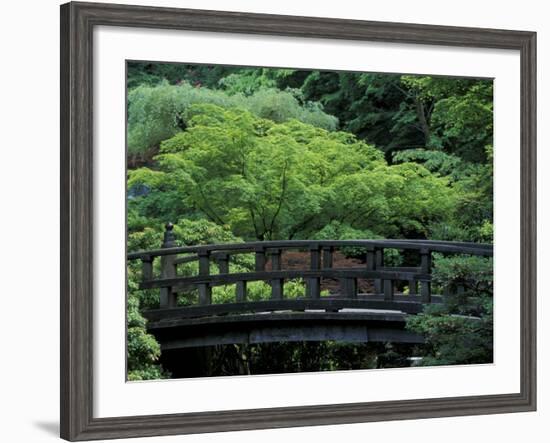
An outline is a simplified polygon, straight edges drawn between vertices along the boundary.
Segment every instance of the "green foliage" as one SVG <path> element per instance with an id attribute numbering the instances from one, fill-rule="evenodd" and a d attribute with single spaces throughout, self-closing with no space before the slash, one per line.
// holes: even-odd
<path id="1" fill-rule="evenodd" d="M 243 68 L 235 70 L 235 72 L 219 80 L 219 86 L 228 93 L 232 95 L 240 93 L 246 95 L 251 95 L 260 90 L 267 89 L 277 89 L 289 91 L 293 89 L 287 80 L 295 75 L 299 71 L 288 69 L 260 68 Z M 294 89 L 293 93 L 299 92 Z"/>
<path id="2" fill-rule="evenodd" d="M 435 77 L 137 62 L 128 62 L 128 250 L 155 249 L 162 245 L 164 223 L 172 221 L 178 244 L 191 245 L 277 239 L 332 239 L 425 238 L 482 242 L 493 242 L 493 219 L 492 80 Z M 408 329 L 427 335 L 427 345 L 416 350 L 424 365 L 492 362 L 492 260 L 477 257 L 434 257 L 433 291 L 450 293 L 444 304 L 427 306 L 423 314 L 409 317 Z M 412 347 L 390 344 L 348 344 L 327 342 L 220 347 L 212 352 L 217 374 L 288 372 L 406 366 Z M 155 290 L 138 290 L 140 263 L 128 263 L 128 376 L 131 381 L 169 377 L 158 363 L 161 348 L 147 331 L 141 310 L 158 307 L 159 293 Z M 246 272 L 254 269 L 254 254 L 238 254 L 231 257 L 230 272 Z M 264 282 L 250 282 L 247 288 L 249 300 L 269 300 L 272 288 Z M 212 293 L 215 304 L 235 301 L 235 285 L 214 286 Z M 299 279 L 285 282 L 285 297 L 304 297 L 305 283 Z M 394 250 L 385 249 L 384 264 L 397 267 L 410 259 Z M 177 266 L 181 275 L 196 275 L 197 261 Z M 197 303 L 197 290 L 179 295 L 178 304 Z M 364 258 L 364 251 L 347 247 L 342 251 L 349 257 Z M 156 260 L 153 271 L 158 275 L 160 263 Z M 216 263 L 212 263 L 211 272 L 219 272 Z"/>
<path id="3" fill-rule="evenodd" d="M 158 290 L 138 290 L 138 283 L 141 277 L 140 261 L 130 261 L 128 265 L 128 300 L 127 313 L 128 319 L 127 344 L 128 380 L 142 380 L 164 378 L 170 376 L 158 364 L 158 359 L 160 355 L 160 347 L 153 336 L 146 332 L 146 321 L 140 313 L 141 309 L 158 308 L 159 302 L 159 295 Z M 233 243 L 243 241 L 232 235 L 227 229 L 204 220 L 191 221 L 186 219 L 178 222 L 174 229 L 178 242 L 183 245 L 191 245 L 209 243 Z M 150 227 L 142 227 L 138 216 L 134 214 L 131 218 L 133 230 L 128 234 L 128 250 L 134 251 L 139 250 L 157 249 L 161 246 L 163 235 L 163 224 L 159 223 Z M 181 273 L 197 274 L 197 262 L 181 266 Z M 251 269 L 253 261 L 240 258 L 237 265 L 243 270 L 247 267 Z M 154 273 L 159 276 L 160 270 L 160 263 L 157 259 L 154 265 Z M 182 303 L 189 302 L 191 295 L 181 297 Z"/>
<path id="4" fill-rule="evenodd" d="M 187 111 L 188 123 L 187 130 L 162 143 L 155 171 L 140 168 L 129 172 L 129 183 L 147 185 L 155 196 L 165 196 L 169 203 L 165 205 L 153 199 L 157 216 L 173 216 L 172 212 L 164 213 L 163 207 L 182 208 L 177 218 L 202 216 L 221 226 L 228 226 L 235 235 L 246 239 L 255 238 L 259 240 L 310 237 L 335 220 L 356 236 L 403 236 L 413 232 L 426 235 L 425 227 L 431 222 L 444 220 L 454 202 L 447 180 L 435 176 L 422 166 L 412 163 L 388 166 L 379 151 L 346 133 L 332 132 L 294 120 L 276 124 L 239 109 L 226 109 L 210 104 L 192 105 Z M 178 195 L 180 201 L 172 205 L 171 195 Z M 134 199 L 148 201 L 150 195 Z"/>
<path id="5" fill-rule="evenodd" d="M 446 220 L 456 201 L 455 196 L 449 189 L 447 180 L 436 176 L 420 165 L 412 163 L 389 166 L 383 163 L 370 168 L 365 168 L 352 174 L 341 174 L 335 181 L 331 217 L 341 217 L 342 221 L 360 229 L 366 229 L 388 238 L 406 238 L 429 235 L 427 227 L 432 222 Z"/>
<path id="6" fill-rule="evenodd" d="M 467 174 L 470 165 L 457 156 L 440 151 L 423 149 L 418 148 L 399 151 L 395 152 L 393 156 L 393 163 L 413 162 L 420 163 L 430 171 L 457 180 L 463 177 Z"/>
<path id="7" fill-rule="evenodd" d="M 432 118 L 432 124 L 434 128 L 430 145 L 444 147 L 448 152 L 453 153 L 468 161 L 480 163 L 487 161 L 485 146 L 492 144 L 493 120 L 492 83 L 488 81 L 478 81 L 469 84 L 463 91 L 456 92 L 457 85 L 455 81 L 451 93 L 447 92 L 435 103 Z"/>
<path id="8" fill-rule="evenodd" d="M 127 85 L 128 89 L 132 89 L 138 86 L 143 85 L 154 86 L 165 81 L 171 84 L 179 84 L 182 82 L 186 82 L 196 86 L 215 87 L 223 77 L 240 70 L 237 68 L 220 65 L 203 65 L 191 64 L 169 63 L 135 62 L 127 62 L 127 75 L 128 73 Z"/>
<path id="9" fill-rule="evenodd" d="M 347 224 L 334 219 L 311 237 L 314 239 L 323 240 L 339 240 L 382 239 L 380 235 L 376 234 L 369 230 L 362 230 L 356 229 Z M 384 263 L 388 266 L 398 266 L 402 264 L 402 257 L 399 250 L 387 248 L 384 251 Z M 340 250 L 345 256 L 365 259 L 365 248 L 350 246 L 348 247 L 342 247 Z"/>
<path id="10" fill-rule="evenodd" d="M 436 174 L 447 177 L 457 199 L 453 209 L 452 217 L 443 222 L 432 223 L 429 227 L 429 237 L 444 240 L 455 240 L 481 242 L 492 242 L 493 193 L 492 180 L 493 171 L 492 162 L 492 146 L 487 146 L 485 150 L 488 160 L 486 164 L 468 162 L 452 154 L 447 154 L 441 151 L 420 149 L 399 151 L 393 157 L 394 162 L 420 162 L 425 167 Z"/>
<path id="11" fill-rule="evenodd" d="M 492 143 L 492 80 L 454 79 L 435 77 L 312 71 L 304 80 L 301 87 L 305 99 L 321 102 L 326 112 L 339 116 L 342 129 L 352 132 L 389 153 L 405 149 L 425 148 L 442 150 L 447 153 L 456 155 L 468 161 L 485 162 L 485 146 Z"/>
<path id="12" fill-rule="evenodd" d="M 197 220 L 179 219 L 176 224 L 173 231 L 181 246 L 190 246 L 204 244 L 239 243 L 243 240 L 235 236 L 230 231 L 228 226 L 221 226 L 203 219 Z"/>
<path id="13" fill-rule="evenodd" d="M 492 143 L 492 81 L 488 80 L 358 73 L 310 71 L 283 69 L 226 67 L 222 66 L 133 63 L 129 65 L 129 86 L 133 90 L 135 85 L 158 86 L 161 80 L 189 89 L 199 90 L 206 98 L 191 103 L 204 102 L 222 105 L 223 98 L 222 91 L 210 91 L 219 88 L 234 99 L 228 106 L 245 108 L 263 117 L 279 119 L 281 113 L 287 118 L 293 118 L 333 130 L 337 120 L 327 121 L 328 114 L 336 116 L 340 122 L 340 128 L 353 133 L 389 153 L 405 149 L 425 148 L 442 150 L 473 162 L 485 162 L 485 146 Z M 165 128 L 181 127 L 179 120 L 178 111 L 160 125 Z M 164 104 L 156 109 L 169 107 L 167 97 L 161 100 L 162 90 L 157 90 L 153 101 Z M 128 143 L 140 152 L 158 144 L 163 138 L 157 137 L 155 141 L 139 147 L 133 143 Z M 255 94 L 260 94 L 248 105 L 242 101 L 243 96 L 252 98 Z M 189 90 L 184 94 L 174 88 L 173 95 L 192 94 Z M 267 91 L 281 91 L 280 95 L 265 95 Z M 153 134 L 150 128 L 137 135 Z M 301 112 L 309 109 L 315 112 L 306 116 Z M 267 110 L 265 102 L 271 102 Z M 130 119 L 134 113 L 129 111 Z M 145 94 L 144 89 L 138 96 Z M 134 109 L 139 113 L 138 105 Z M 129 96 L 136 93 L 132 90 Z"/>
<path id="14" fill-rule="evenodd" d="M 136 261 L 129 261 L 127 271 L 127 356 L 128 380 L 132 381 L 165 378 L 169 376 L 157 362 L 160 355 L 160 347 L 152 335 L 146 333 L 146 321 L 141 314 L 141 310 L 145 308 L 158 307 L 159 299 L 158 293 L 152 290 L 144 291 L 138 289 L 138 283 L 141 277 L 140 263 Z M 162 233 L 160 228 L 148 227 L 142 227 L 143 222 L 136 213 L 129 212 L 129 225 L 133 231 L 128 234 L 128 251 L 157 248 L 161 245 Z"/>
<path id="15" fill-rule="evenodd" d="M 430 312 L 408 317 L 407 322 L 407 329 L 424 335 L 426 340 L 425 354 L 420 365 L 426 366 L 464 364 L 474 364 L 491 363 L 493 359 L 493 321 L 492 310 L 490 307 L 482 310 L 480 317 L 462 316 L 445 312 L 430 313 Z"/>
<path id="16" fill-rule="evenodd" d="M 434 267 L 432 273 L 433 283 L 444 289 L 455 292 L 459 286 L 475 294 L 492 294 L 493 272 L 493 261 L 492 257 L 488 257 L 461 255 L 450 257 L 444 257 L 436 255 L 434 259 Z"/>
<path id="17" fill-rule="evenodd" d="M 440 365 L 486 363 L 492 362 L 493 356 L 493 258 L 470 256 L 443 257 L 436 254 L 432 276 L 435 288 L 449 293 L 443 304 L 426 305 L 423 313 L 407 318 L 407 329 L 422 334 L 426 337 L 422 365 Z M 464 288 L 464 292 L 459 292 L 459 287 Z"/>
<path id="18" fill-rule="evenodd" d="M 271 297 L 271 286 L 267 283 L 259 281 L 247 283 L 247 300 L 254 301 L 269 300 Z M 228 285 L 224 286 L 217 286 L 212 289 L 212 297 L 213 303 L 235 303 L 236 295 L 235 285 Z M 299 297 L 305 297 L 306 293 L 305 282 L 301 279 L 292 279 L 285 281 L 284 287 L 285 299 L 295 299 Z M 236 265 L 230 267 L 230 272 L 245 272 L 244 268 Z M 328 295 L 328 291 L 324 290 L 320 292 L 322 296 Z M 187 297 L 195 297 L 195 294 L 191 295 L 188 294 Z"/>
<path id="19" fill-rule="evenodd" d="M 380 237 L 368 230 L 361 230 L 353 228 L 349 224 L 343 223 L 337 220 L 333 220 L 328 224 L 326 225 L 311 237 L 314 239 L 323 240 L 344 240 L 367 239 L 374 239 Z M 363 248 L 349 247 L 345 247 L 340 250 L 343 254 L 349 257 L 364 257 L 365 252 Z"/>
<path id="20" fill-rule="evenodd" d="M 481 163 L 486 160 L 485 151 L 485 146 L 492 143 L 492 82 L 488 80 L 455 79 L 413 76 L 402 76 L 400 88 L 406 98 L 400 107 L 400 111 L 393 118 L 397 123 L 393 130 L 399 129 L 399 125 L 410 125 L 415 126 L 422 132 L 424 139 L 424 146 L 430 149 L 442 150 L 449 154 L 454 154 L 466 161 Z"/>
<path id="21" fill-rule="evenodd" d="M 229 95 L 223 91 L 194 86 L 188 83 L 182 83 L 178 85 L 171 85 L 167 83 L 162 83 L 155 86 L 140 85 L 128 92 L 128 151 L 131 156 L 144 155 L 149 151 L 156 149 L 161 141 L 168 139 L 187 127 L 186 112 L 192 104 L 213 104 L 226 109 L 231 108 L 240 108 L 248 110 L 261 118 L 268 118 L 276 122 L 280 122 L 295 119 L 331 130 L 336 129 L 337 119 L 323 112 L 321 108 L 313 104 L 301 105 L 291 93 L 274 89 L 260 90 L 248 96 L 241 94 Z"/>
<path id="22" fill-rule="evenodd" d="M 276 70 L 264 68 L 264 69 L 251 68 L 249 69 L 243 69 L 237 72 L 231 74 L 219 80 L 219 86 L 230 95 L 239 94 L 243 94 L 248 96 L 254 94 L 256 91 L 264 89 L 271 89 L 276 87 L 276 82 L 274 76 Z"/>
<path id="23" fill-rule="evenodd" d="M 146 333 L 146 321 L 141 315 L 139 308 L 139 300 L 135 291 L 129 291 L 127 313 L 127 361 L 128 381 L 165 378 L 169 375 L 159 366 L 157 362 L 160 355 L 160 347 L 152 335 Z"/>

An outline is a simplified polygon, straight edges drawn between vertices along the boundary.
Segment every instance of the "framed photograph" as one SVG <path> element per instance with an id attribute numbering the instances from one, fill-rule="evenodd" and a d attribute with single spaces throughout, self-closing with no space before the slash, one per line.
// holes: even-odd
<path id="1" fill-rule="evenodd" d="M 68 3 L 61 6 L 61 437 L 70 441 L 530 411 L 536 409 L 536 139 L 536 36 L 533 32 L 88 3 Z"/>

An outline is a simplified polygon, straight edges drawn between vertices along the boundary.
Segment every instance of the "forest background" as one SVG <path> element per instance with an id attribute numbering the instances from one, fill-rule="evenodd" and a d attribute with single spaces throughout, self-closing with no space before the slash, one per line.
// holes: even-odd
<path id="1" fill-rule="evenodd" d="M 493 230 L 492 159 L 493 88 L 492 80 L 366 73 L 309 71 L 288 69 L 132 62 L 128 64 L 128 123 L 127 127 L 128 193 L 128 251 L 160 247 L 164 223 L 171 221 L 179 243 L 187 245 L 256 240 L 297 239 L 420 238 L 491 243 Z M 287 372 L 407 366 L 411 355 L 420 356 L 422 365 L 484 363 L 492 362 L 492 260 L 468 257 L 434 257 L 434 283 L 437 291 L 465 285 L 466 292 L 412 319 L 407 327 L 427 335 L 427 345 L 413 349 L 389 344 L 301 343 L 220 347 L 212 351 L 210 363 L 202 375 Z M 148 332 L 141 310 L 158 306 L 158 293 L 137 290 L 139 271 L 129 264 L 128 331 L 128 379 L 137 380 L 171 376 L 159 365 L 160 347 Z M 249 288 L 253 299 L 269 297 L 269 287 L 260 283 Z M 214 290 L 214 300 L 221 303 L 233 297 L 231 287 Z M 286 286 L 290 297 L 303 296 L 303 282 L 297 280 Z M 232 267 L 243 271 L 253 265 L 245 256 Z M 404 259 L 388 250 L 386 262 L 398 264 Z M 360 251 L 348 250 L 346 257 L 360 259 Z M 194 273 L 193 264 L 182 272 Z M 183 297 L 179 303 L 190 303 L 192 299 Z M 468 321 L 473 316 L 482 321 Z"/>

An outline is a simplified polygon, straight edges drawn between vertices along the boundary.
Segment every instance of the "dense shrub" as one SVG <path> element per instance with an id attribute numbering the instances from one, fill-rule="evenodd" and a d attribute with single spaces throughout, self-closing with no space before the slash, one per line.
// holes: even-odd
<path id="1" fill-rule="evenodd" d="M 186 83 L 175 85 L 165 83 L 155 86 L 142 85 L 128 92 L 128 152 L 130 156 L 142 155 L 159 146 L 160 142 L 169 138 L 187 127 L 186 110 L 193 104 L 206 103 L 216 105 L 226 109 L 231 108 L 239 108 L 248 110 L 260 118 L 267 118 L 278 123 L 294 119 L 330 130 L 336 129 L 338 119 L 323 112 L 319 106 L 314 104 L 301 105 L 291 93 L 274 89 L 260 90 L 249 96 L 240 94 L 229 95 L 220 90 L 213 90 L 202 87 L 196 87 Z"/>

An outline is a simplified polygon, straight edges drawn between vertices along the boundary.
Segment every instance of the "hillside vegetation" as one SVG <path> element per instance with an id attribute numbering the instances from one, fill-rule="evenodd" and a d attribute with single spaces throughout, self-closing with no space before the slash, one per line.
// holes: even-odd
<path id="1" fill-rule="evenodd" d="M 130 63 L 128 67 L 128 251 L 161 247 L 163 224 L 173 221 L 178 242 L 183 245 L 258 240 L 299 239 L 414 238 L 492 243 L 493 222 L 492 181 L 493 84 L 491 80 L 399 75 L 172 64 Z M 408 327 L 427 335 L 429 343 L 421 349 L 405 350 L 390 344 L 382 346 L 334 343 L 239 346 L 215 350 L 212 359 L 221 361 L 217 370 L 204 375 L 217 375 L 242 371 L 243 365 L 230 362 L 246 360 L 246 371 L 253 373 L 381 367 L 401 366 L 407 353 L 423 356 L 425 364 L 481 363 L 492 361 L 492 261 L 486 259 L 435 257 L 436 289 L 467 286 L 461 301 L 451 297 L 446 305 L 417 316 Z M 158 364 L 160 350 L 153 337 L 147 334 L 141 310 L 158 305 L 158 293 L 137 290 L 138 264 L 129 264 L 128 368 L 130 380 L 168 376 Z M 269 286 L 258 283 L 250 291 L 258 299 L 269 296 Z M 296 297 L 303 292 L 303 284 L 296 280 L 287 289 Z M 214 297 L 223 300 L 231 296 L 229 288 L 215 288 Z M 234 265 L 248 270 L 253 263 L 245 258 Z M 477 316 L 483 320 L 473 323 L 464 316 Z M 270 353 L 282 356 L 270 365 Z M 184 272 L 194 272 L 192 264 Z"/>

